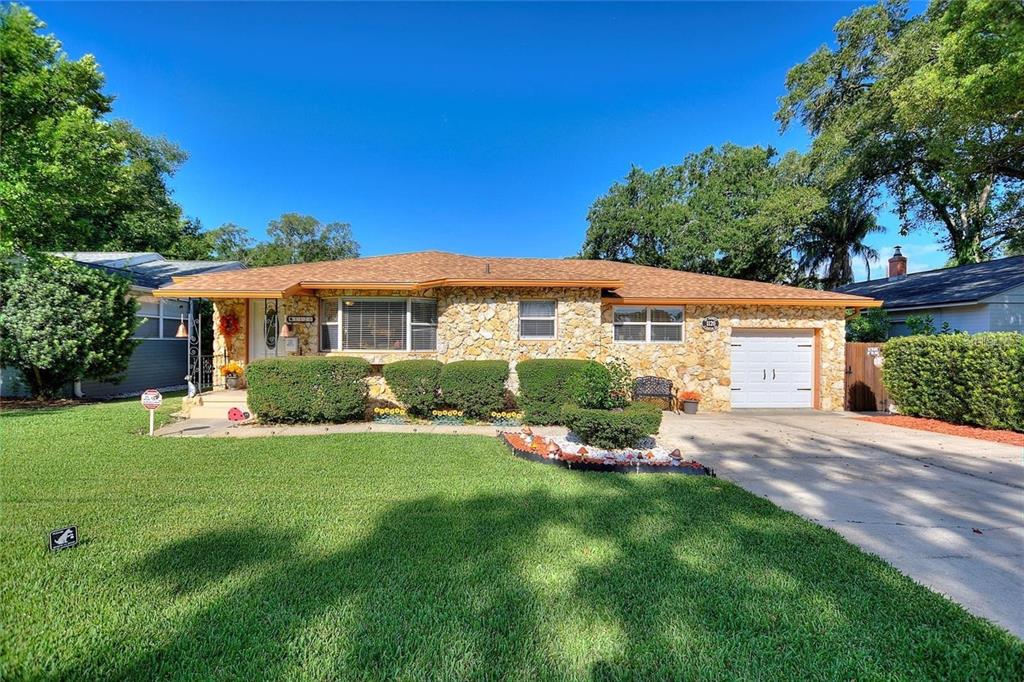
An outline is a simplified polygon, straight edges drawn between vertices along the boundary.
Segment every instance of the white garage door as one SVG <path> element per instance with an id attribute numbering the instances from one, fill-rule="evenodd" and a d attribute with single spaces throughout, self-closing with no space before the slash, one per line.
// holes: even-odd
<path id="1" fill-rule="evenodd" d="M 733 329 L 731 343 L 731 394 L 733 407 L 768 408 L 813 407 L 813 330 L 739 330 Z"/>

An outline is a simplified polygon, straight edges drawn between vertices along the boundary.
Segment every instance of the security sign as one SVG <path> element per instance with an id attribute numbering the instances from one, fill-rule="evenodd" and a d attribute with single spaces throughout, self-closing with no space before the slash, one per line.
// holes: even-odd
<path id="1" fill-rule="evenodd" d="M 73 547 L 78 544 L 78 539 L 77 526 L 71 526 L 51 531 L 49 535 L 49 549 L 54 551 Z"/>
<path id="2" fill-rule="evenodd" d="M 161 406 L 162 402 L 162 394 L 155 389 L 149 389 L 141 394 L 141 402 L 142 406 L 149 410 L 155 410 Z"/>

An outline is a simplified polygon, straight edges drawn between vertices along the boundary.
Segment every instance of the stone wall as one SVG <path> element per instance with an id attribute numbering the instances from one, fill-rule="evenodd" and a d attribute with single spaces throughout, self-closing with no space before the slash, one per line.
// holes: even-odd
<path id="1" fill-rule="evenodd" d="M 581 358 L 605 361 L 611 358 L 623 359 L 637 375 L 656 375 L 672 379 L 676 390 L 696 390 L 702 395 L 702 409 L 717 411 L 730 409 L 730 342 L 733 328 L 774 328 L 815 329 L 820 361 L 817 396 L 822 410 L 841 410 L 843 405 L 845 358 L 845 326 L 843 309 L 794 306 L 686 306 L 683 343 L 614 343 L 611 306 L 600 302 L 599 292 L 591 289 L 509 289 L 441 288 L 424 292 L 421 296 L 438 299 L 438 344 L 436 352 L 333 352 L 328 355 L 363 357 L 377 367 L 370 382 L 372 398 L 379 400 L 394 400 L 379 373 L 379 366 L 396 360 L 426 358 L 448 361 L 475 359 L 505 359 L 514 368 L 518 361 L 531 358 Z M 552 340 L 519 340 L 518 335 L 518 300 L 535 298 L 557 300 L 557 338 Z M 295 324 L 290 328 L 299 341 L 299 354 L 318 354 L 318 324 Z M 292 313 L 319 317 L 317 298 L 307 296 L 284 299 L 281 303 L 281 319 Z M 320 291 L 322 297 L 365 296 L 403 296 L 407 294 L 387 291 L 338 291 Z M 246 348 L 244 330 L 233 341 L 228 355 L 244 364 Z M 701 318 L 712 316 L 719 318 L 719 330 L 708 333 L 701 328 Z M 244 319 L 244 301 L 218 301 L 215 308 L 241 306 Z M 514 370 L 508 388 L 517 389 Z M 219 335 L 215 311 L 215 334 Z"/>
<path id="2" fill-rule="evenodd" d="M 226 383 L 219 369 L 229 361 L 239 362 L 244 368 L 248 360 L 247 351 L 248 308 L 246 299 L 220 299 L 213 301 L 213 314 L 212 323 L 214 335 L 213 350 L 213 359 L 214 367 L 213 382 L 214 388 L 224 388 Z M 225 337 L 221 332 L 221 319 L 227 315 L 234 315 L 238 321 L 240 329 L 238 333 L 230 337 Z"/>

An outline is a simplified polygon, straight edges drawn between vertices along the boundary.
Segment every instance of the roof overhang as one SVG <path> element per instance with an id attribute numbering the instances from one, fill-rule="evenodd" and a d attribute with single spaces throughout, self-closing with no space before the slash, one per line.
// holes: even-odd
<path id="1" fill-rule="evenodd" d="M 569 280 L 464 279 L 452 278 L 443 278 L 413 282 L 361 282 L 318 280 L 303 280 L 283 290 L 273 289 L 261 289 L 215 290 L 207 288 L 188 288 L 188 277 L 174 278 L 174 284 L 171 288 L 158 290 L 154 294 L 159 297 L 188 297 L 221 299 L 230 298 L 280 298 L 297 295 L 315 295 L 316 290 L 335 290 L 420 292 L 428 289 L 444 287 L 457 288 L 477 287 L 486 288 L 554 288 L 578 288 L 613 289 L 625 285 L 621 280 L 587 280 L 581 279 Z"/>
<path id="2" fill-rule="evenodd" d="M 871 299 L 848 300 L 840 299 L 800 299 L 778 298 L 650 298 L 603 296 L 601 302 L 622 305 L 758 305 L 814 307 L 864 308 L 883 306 L 883 302 Z"/>

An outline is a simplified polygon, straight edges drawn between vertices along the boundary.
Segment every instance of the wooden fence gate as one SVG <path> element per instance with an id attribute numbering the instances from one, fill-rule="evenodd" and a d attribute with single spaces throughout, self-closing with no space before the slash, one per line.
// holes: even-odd
<path id="1" fill-rule="evenodd" d="M 851 411 L 889 411 L 889 397 L 882 382 L 882 368 L 875 365 L 875 359 L 881 357 L 881 343 L 847 342 L 845 351 L 846 357 L 845 384 L 845 409 Z"/>

